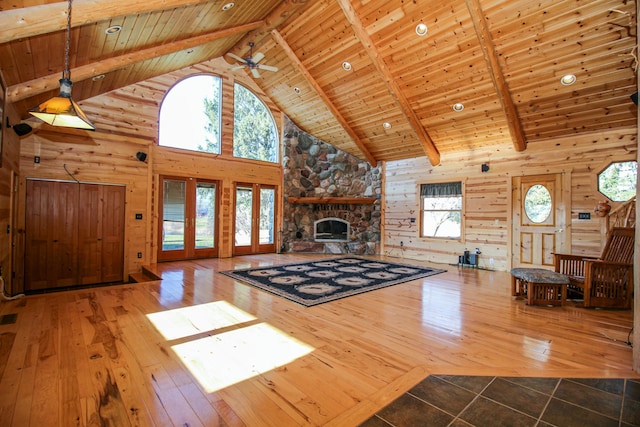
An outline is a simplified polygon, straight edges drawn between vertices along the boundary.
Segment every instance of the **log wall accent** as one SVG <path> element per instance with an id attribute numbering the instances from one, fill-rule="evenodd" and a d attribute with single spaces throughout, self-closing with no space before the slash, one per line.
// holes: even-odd
<path id="1" fill-rule="evenodd" d="M 511 182 L 513 176 L 552 173 L 570 174 L 571 221 L 567 228 L 571 252 L 588 255 L 600 255 L 602 241 L 600 217 L 591 214 L 591 220 L 578 220 L 578 212 L 593 212 L 598 201 L 604 198 L 597 190 L 597 174 L 613 161 L 635 160 L 637 153 L 637 134 L 634 128 L 625 132 L 601 132 L 584 137 L 551 140 L 530 145 L 526 152 L 518 153 L 512 148 L 465 151 L 443 154 L 441 166 L 431 167 L 426 157 L 386 163 L 384 198 L 384 210 L 383 255 L 402 257 L 457 265 L 458 256 L 465 250 L 481 249 L 480 267 L 507 271 L 511 265 Z M 424 183 L 449 181 L 463 180 L 465 185 L 463 241 L 419 238 L 419 186 Z M 481 172 L 482 163 L 489 164 L 489 172 Z M 493 257 L 494 265 L 488 264 Z"/>

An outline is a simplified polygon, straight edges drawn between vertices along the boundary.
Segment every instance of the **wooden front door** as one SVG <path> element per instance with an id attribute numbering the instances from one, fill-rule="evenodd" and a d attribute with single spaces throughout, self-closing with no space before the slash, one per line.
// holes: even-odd
<path id="1" fill-rule="evenodd" d="M 234 238 L 233 255 L 240 255 L 275 252 L 276 189 L 274 186 L 257 184 L 237 184 L 235 191 Z"/>
<path id="2" fill-rule="evenodd" d="M 566 243 L 566 218 L 568 210 L 565 204 L 563 186 L 563 176 L 559 174 L 546 174 L 544 175 L 513 177 L 513 236 L 512 267 L 545 268 L 549 269 L 553 268 L 553 253 L 564 251 Z"/>
<path id="3" fill-rule="evenodd" d="M 29 291 L 80 285 L 123 281 L 124 261 L 125 186 L 91 184 L 38 180 L 27 180 L 25 231 L 25 290 Z"/>
<path id="4" fill-rule="evenodd" d="M 217 238 L 218 182 L 191 178 L 161 176 L 160 197 L 162 204 L 160 208 L 159 234 L 161 238 L 158 255 L 158 261 L 200 258 L 217 256 L 218 251 Z"/>

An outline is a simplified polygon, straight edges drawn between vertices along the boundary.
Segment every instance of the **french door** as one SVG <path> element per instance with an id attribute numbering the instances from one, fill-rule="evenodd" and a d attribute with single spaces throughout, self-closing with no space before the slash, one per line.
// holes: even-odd
<path id="1" fill-rule="evenodd" d="M 159 235 L 161 240 L 158 253 L 158 261 L 211 257 L 217 256 L 217 228 L 216 224 L 218 207 L 218 182 L 192 178 L 160 176 L 160 202 Z"/>
<path id="2" fill-rule="evenodd" d="M 276 190 L 275 186 L 256 184 L 236 184 L 235 193 L 234 243 L 233 251 L 234 255 L 275 252 L 275 246 Z"/>

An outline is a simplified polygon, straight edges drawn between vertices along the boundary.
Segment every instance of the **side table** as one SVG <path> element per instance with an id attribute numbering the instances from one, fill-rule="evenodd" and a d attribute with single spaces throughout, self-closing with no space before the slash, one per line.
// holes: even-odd
<path id="1" fill-rule="evenodd" d="M 545 305 L 560 306 L 564 305 L 566 301 L 567 287 L 569 280 L 567 276 L 550 270 L 535 268 L 514 268 L 511 270 L 512 296 L 527 296 L 527 303 L 530 305 Z"/>

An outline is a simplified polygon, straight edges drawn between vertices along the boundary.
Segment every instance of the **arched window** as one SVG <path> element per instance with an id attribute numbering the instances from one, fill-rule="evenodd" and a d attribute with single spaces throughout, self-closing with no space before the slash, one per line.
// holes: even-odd
<path id="1" fill-rule="evenodd" d="M 275 122 L 268 108 L 256 95 L 242 85 L 235 83 L 234 88 L 234 142 L 233 153 L 235 157 L 266 161 L 275 163 L 279 161 L 279 149 L 277 129 Z"/>
<path id="2" fill-rule="evenodd" d="M 159 145 L 196 151 L 217 154 L 221 153 L 221 142 L 222 80 L 219 76 L 207 75 L 196 75 L 182 80 L 170 89 L 164 99 L 160 110 L 159 125 Z"/>

